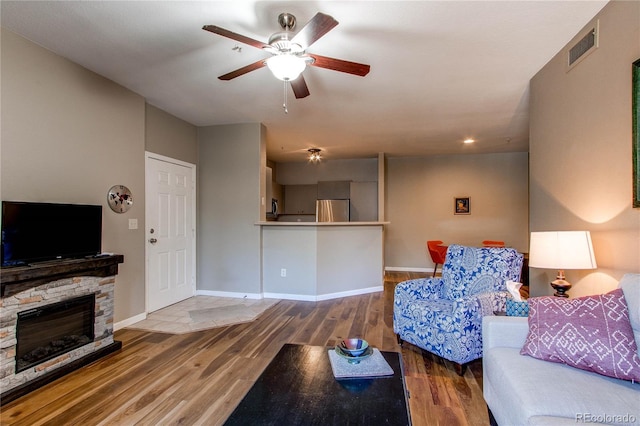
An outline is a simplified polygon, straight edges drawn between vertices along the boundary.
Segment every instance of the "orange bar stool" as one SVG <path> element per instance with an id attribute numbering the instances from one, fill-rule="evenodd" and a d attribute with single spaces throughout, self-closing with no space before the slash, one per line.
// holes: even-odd
<path id="1" fill-rule="evenodd" d="M 505 247 L 505 245 L 504 241 L 490 240 L 484 240 L 483 242 L 482 240 L 483 247 Z"/>
<path id="2" fill-rule="evenodd" d="M 435 240 L 431 240 L 426 242 L 427 249 L 434 264 L 434 269 L 432 277 L 435 277 L 438 264 L 444 265 L 446 254 L 448 246 L 442 245 L 444 241 Z"/>

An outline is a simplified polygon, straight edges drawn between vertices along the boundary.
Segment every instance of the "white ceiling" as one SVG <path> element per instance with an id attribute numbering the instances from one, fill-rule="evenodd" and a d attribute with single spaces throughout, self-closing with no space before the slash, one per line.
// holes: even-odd
<path id="1" fill-rule="evenodd" d="M 1 26 L 120 84 L 145 97 L 147 102 L 197 126 L 237 123 L 260 122 L 266 125 L 268 158 L 277 161 L 304 161 L 309 147 L 320 147 L 326 159 L 375 157 L 380 151 L 392 156 L 418 156 L 455 153 L 522 152 L 528 150 L 528 81 L 605 5 L 606 1 L 143 1 L 1 1 Z M 208 23 L 267 43 L 269 35 L 280 30 L 276 17 L 283 11 L 296 15 L 299 29 L 319 11 L 334 17 L 340 24 L 309 48 L 308 52 L 372 65 L 371 71 L 365 78 L 311 66 L 304 73 L 311 96 L 297 100 L 289 88 L 287 115 L 283 110 L 284 86 L 265 67 L 227 82 L 216 77 L 270 55 L 263 51 L 200 29 Z M 466 146 L 461 141 L 470 136 L 478 141 Z"/>

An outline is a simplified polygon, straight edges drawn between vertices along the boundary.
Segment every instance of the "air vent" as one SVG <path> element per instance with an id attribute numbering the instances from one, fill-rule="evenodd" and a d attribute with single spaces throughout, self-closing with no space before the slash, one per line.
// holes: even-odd
<path id="1" fill-rule="evenodd" d="M 598 23 L 597 23 L 587 31 L 568 51 L 568 67 L 570 68 L 579 62 L 580 59 L 583 58 L 598 47 Z"/>

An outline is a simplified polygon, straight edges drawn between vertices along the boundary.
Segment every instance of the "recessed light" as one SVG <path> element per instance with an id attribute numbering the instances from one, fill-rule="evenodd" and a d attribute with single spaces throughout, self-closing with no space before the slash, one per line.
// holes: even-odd
<path id="1" fill-rule="evenodd" d="M 463 141 L 466 144 L 470 144 L 475 142 L 475 140 L 470 138 L 468 138 Z"/>

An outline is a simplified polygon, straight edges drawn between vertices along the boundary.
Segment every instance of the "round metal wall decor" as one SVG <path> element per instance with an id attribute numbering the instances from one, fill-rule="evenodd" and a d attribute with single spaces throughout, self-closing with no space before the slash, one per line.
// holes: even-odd
<path id="1" fill-rule="evenodd" d="M 128 211 L 133 204 L 133 197 L 131 192 L 126 186 L 122 185 L 113 185 L 109 190 L 107 196 L 108 205 L 114 212 L 119 213 L 124 213 Z"/>

